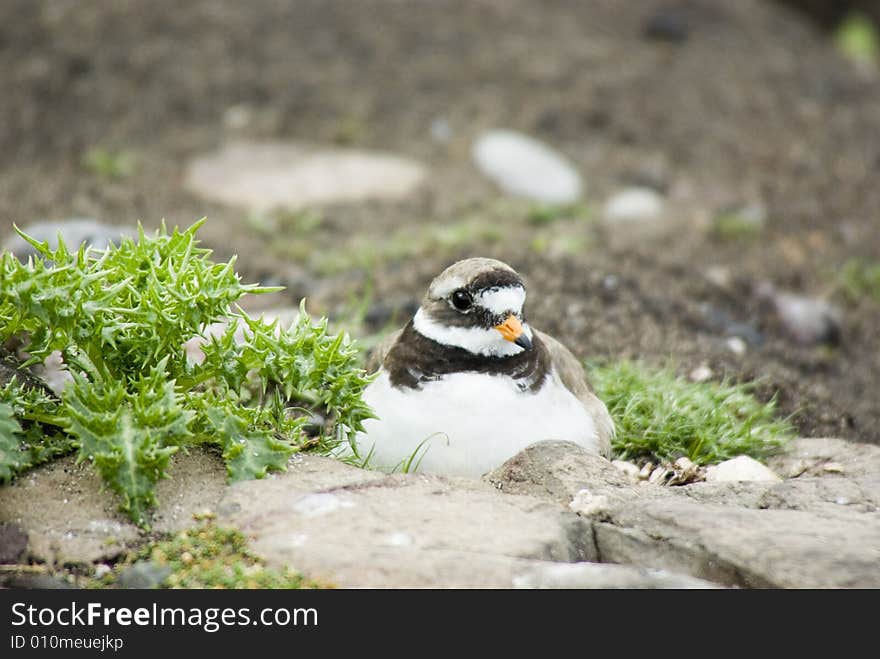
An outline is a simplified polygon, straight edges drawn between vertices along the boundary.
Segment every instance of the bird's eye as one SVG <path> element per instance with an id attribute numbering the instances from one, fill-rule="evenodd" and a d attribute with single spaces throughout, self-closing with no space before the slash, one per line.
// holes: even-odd
<path id="1" fill-rule="evenodd" d="M 453 306 L 460 311 L 464 311 L 470 308 L 473 302 L 473 299 L 470 293 L 462 289 L 459 289 L 452 293 L 451 299 Z"/>

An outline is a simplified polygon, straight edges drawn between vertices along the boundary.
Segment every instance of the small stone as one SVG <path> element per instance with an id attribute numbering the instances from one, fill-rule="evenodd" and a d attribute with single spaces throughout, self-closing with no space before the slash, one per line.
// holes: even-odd
<path id="1" fill-rule="evenodd" d="M 673 472 L 664 466 L 660 465 L 653 470 L 650 475 L 648 479 L 649 483 L 656 484 L 663 484 Z"/>
<path id="2" fill-rule="evenodd" d="M 836 462 L 829 462 L 822 466 L 823 471 L 829 473 L 833 473 L 842 474 L 845 472 L 844 468 L 840 463 Z"/>
<path id="3" fill-rule="evenodd" d="M 692 370 L 689 375 L 689 379 L 693 382 L 700 383 L 710 380 L 714 374 L 712 370 L 705 364 L 701 364 L 701 365 Z"/>
<path id="4" fill-rule="evenodd" d="M 685 470 L 691 470 L 696 469 L 696 465 L 689 458 L 685 457 L 679 457 L 674 463 L 674 467 L 678 469 Z"/>
<path id="5" fill-rule="evenodd" d="M 240 130 L 246 128 L 253 120 L 253 112 L 251 108 L 245 105 L 238 104 L 228 107 L 223 115 L 223 121 L 226 127 L 235 130 Z"/>
<path id="6" fill-rule="evenodd" d="M 770 283 L 764 283 L 758 286 L 756 293 L 758 299 L 769 303 L 775 315 L 788 335 L 801 345 L 836 344 L 840 343 L 843 313 L 840 308 L 824 300 L 777 290 Z"/>
<path id="7" fill-rule="evenodd" d="M 809 470 L 809 469 L 815 465 L 811 462 L 804 460 L 798 460 L 790 466 L 787 472 L 787 478 L 797 478 Z"/>
<path id="8" fill-rule="evenodd" d="M 104 563 L 100 563 L 95 566 L 94 575 L 93 575 L 95 579 L 100 579 L 111 572 L 112 570 L 110 566 Z"/>
<path id="9" fill-rule="evenodd" d="M 587 489 L 580 489 L 569 504 L 569 508 L 573 511 L 582 515 L 591 516 L 604 512 L 608 510 L 608 497 L 604 495 L 594 495 Z"/>
<path id="10" fill-rule="evenodd" d="M 677 459 L 673 465 L 673 473 L 666 484 L 671 485 L 684 485 L 690 483 L 699 481 L 704 479 L 699 466 L 694 463 L 688 458 L 683 456 Z"/>
<path id="11" fill-rule="evenodd" d="M 638 480 L 640 476 L 640 470 L 638 466 L 630 462 L 621 460 L 613 460 L 611 464 L 628 476 Z"/>
<path id="12" fill-rule="evenodd" d="M 542 142 L 523 134 L 506 130 L 492 130 L 481 135 L 474 144 L 472 154 L 475 163 L 482 173 L 491 179 L 503 190 L 509 194 L 549 204 L 571 204 L 578 201 L 584 192 L 581 177 L 573 165 L 561 154 Z"/>
<path id="13" fill-rule="evenodd" d="M 649 222 L 657 220 L 662 216 L 665 205 L 665 199 L 661 194 L 651 188 L 643 187 L 632 187 L 621 191 L 609 198 L 605 204 L 602 214 L 603 220 L 607 223 Z"/>
<path id="14" fill-rule="evenodd" d="M 120 587 L 134 589 L 150 589 L 158 587 L 171 575 L 172 571 L 170 567 L 157 564 L 151 561 L 141 561 L 125 569 L 120 575 L 117 582 Z"/>
<path id="15" fill-rule="evenodd" d="M 452 131 L 450 123 L 448 119 L 444 117 L 438 117 L 431 122 L 430 129 L 431 138 L 436 142 L 441 143 L 448 143 L 452 137 Z"/>
<path id="16" fill-rule="evenodd" d="M 639 480 L 648 480 L 650 477 L 654 469 L 654 464 L 649 461 L 643 465 L 639 473 Z"/>
<path id="17" fill-rule="evenodd" d="M 731 352 L 738 356 L 741 356 L 745 354 L 747 350 L 747 344 L 743 339 L 737 336 L 726 338 L 725 344 Z"/>
<path id="18" fill-rule="evenodd" d="M 729 268 L 717 265 L 708 267 L 705 272 L 705 278 L 712 284 L 719 288 L 727 290 L 730 289 L 733 283 L 733 277 Z"/>
<path id="19" fill-rule="evenodd" d="M 706 471 L 706 481 L 711 482 L 740 481 L 783 481 L 778 475 L 760 462 L 746 455 L 742 455 L 708 467 Z"/>

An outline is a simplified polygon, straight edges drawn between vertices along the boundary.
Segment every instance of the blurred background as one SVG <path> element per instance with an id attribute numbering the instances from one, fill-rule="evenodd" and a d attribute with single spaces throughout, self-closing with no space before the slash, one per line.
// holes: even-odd
<path id="1" fill-rule="evenodd" d="M 432 276 L 457 258 L 481 255 L 506 260 L 526 277 L 530 292 L 527 312 L 533 325 L 555 334 L 587 361 L 633 358 L 666 364 L 695 380 L 757 380 L 762 398 L 776 397 L 804 435 L 846 437 L 880 444 L 880 354 L 877 337 L 880 324 L 880 2 L 740 0 L 545 1 L 509 0 L 218 1 L 0 0 L 0 237 L 10 249 L 26 254 L 12 223 L 45 240 L 57 234 L 104 244 L 143 225 L 187 226 L 207 215 L 200 237 L 219 259 L 236 255 L 244 281 L 285 285 L 285 292 L 256 299 L 253 304 L 285 306 L 307 297 L 309 307 L 366 344 L 410 317 Z"/>

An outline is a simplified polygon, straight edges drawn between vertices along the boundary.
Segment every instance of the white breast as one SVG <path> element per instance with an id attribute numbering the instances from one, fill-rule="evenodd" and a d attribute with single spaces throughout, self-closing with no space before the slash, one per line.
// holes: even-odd
<path id="1" fill-rule="evenodd" d="M 565 388 L 554 372 L 537 393 L 521 392 L 510 377 L 471 373 L 455 373 L 425 384 L 421 390 L 397 389 L 391 386 L 388 374 L 384 370 L 365 392 L 364 399 L 380 418 L 364 422 L 365 432 L 357 435 L 358 452 L 362 457 L 373 450 L 370 466 L 391 471 L 415 455 L 414 463 L 419 462 L 418 471 L 428 473 L 477 477 L 498 466 L 530 444 L 540 440 L 557 439 L 573 441 L 598 453 L 596 430 L 592 419 L 578 399 Z"/>

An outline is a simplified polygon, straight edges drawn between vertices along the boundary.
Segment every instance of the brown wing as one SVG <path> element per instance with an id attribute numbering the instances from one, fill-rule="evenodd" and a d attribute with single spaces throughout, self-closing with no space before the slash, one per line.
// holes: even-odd
<path id="1" fill-rule="evenodd" d="M 582 365 L 564 345 L 554 338 L 542 332 L 534 330 L 546 347 L 550 355 L 551 361 L 563 383 L 580 400 L 595 422 L 598 436 L 600 454 L 607 458 L 611 457 L 611 440 L 615 433 L 613 421 L 605 405 L 593 392 L 588 382 Z"/>
<path id="2" fill-rule="evenodd" d="M 391 348 L 396 342 L 403 330 L 403 327 L 384 338 L 374 347 L 366 361 L 366 369 L 368 373 L 374 373 L 381 367 L 387 355 Z"/>

